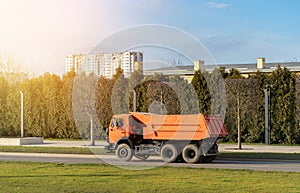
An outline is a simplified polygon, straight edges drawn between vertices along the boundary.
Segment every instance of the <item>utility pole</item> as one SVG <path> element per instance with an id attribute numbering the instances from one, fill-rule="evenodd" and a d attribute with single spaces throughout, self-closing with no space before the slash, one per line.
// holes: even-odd
<path id="1" fill-rule="evenodd" d="M 136 112 L 136 91 L 134 90 L 132 90 L 133 94 L 133 112 Z"/>
<path id="2" fill-rule="evenodd" d="M 163 100 L 162 89 L 161 92 L 161 114 L 163 114 Z"/>
<path id="3" fill-rule="evenodd" d="M 264 89 L 265 101 L 265 145 L 269 145 L 269 101 L 268 90 L 266 89 Z"/>
<path id="4" fill-rule="evenodd" d="M 95 144 L 94 134 L 93 123 L 93 118 L 91 118 L 90 123 L 90 127 L 91 141 L 91 146 L 94 146 Z"/>
<path id="5" fill-rule="evenodd" d="M 20 91 L 21 97 L 21 127 L 20 125 L 21 129 L 21 138 L 25 137 L 24 136 L 24 95 L 22 91 Z"/>
<path id="6" fill-rule="evenodd" d="M 269 98 L 269 105 L 268 103 L 269 107 L 269 110 L 270 108 L 269 113 L 269 135 L 268 133 L 269 137 L 269 145 L 271 145 L 271 129 L 272 125 L 271 120 L 271 114 L 272 110 L 271 106 L 272 108 L 271 103 L 271 91 L 272 85 L 268 85 L 269 87 L 269 96 L 268 94 Z"/>
<path id="7" fill-rule="evenodd" d="M 266 84 L 266 89 L 264 89 L 265 99 L 265 145 L 270 145 L 271 143 L 271 91 L 272 85 L 268 84 L 267 86 Z"/>
<path id="8" fill-rule="evenodd" d="M 238 124 L 237 122 L 238 132 L 238 149 L 240 150 L 242 149 L 241 144 L 241 134 L 240 119 L 240 98 L 238 94 L 237 101 L 237 111 L 238 117 L 237 115 L 237 120 Z"/>

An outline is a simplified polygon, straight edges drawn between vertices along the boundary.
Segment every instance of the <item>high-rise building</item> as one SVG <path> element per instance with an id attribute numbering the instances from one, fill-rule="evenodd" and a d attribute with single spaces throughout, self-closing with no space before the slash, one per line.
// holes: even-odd
<path id="1" fill-rule="evenodd" d="M 73 70 L 76 72 L 77 72 L 79 67 L 82 62 L 83 59 L 85 55 L 81 54 L 76 54 L 78 55 L 67 55 L 66 58 L 66 72 L 69 72 Z"/>
<path id="2" fill-rule="evenodd" d="M 138 70 L 143 70 L 143 52 L 118 52 L 116 53 L 104 53 L 90 54 L 68 55 L 66 58 L 66 72 L 73 70 L 78 73 L 84 72 L 87 74 L 93 73 L 97 76 L 103 76 L 107 78 L 111 78 L 116 72 L 116 70 L 119 66 L 123 70 L 125 78 L 128 78 L 133 71 Z"/>

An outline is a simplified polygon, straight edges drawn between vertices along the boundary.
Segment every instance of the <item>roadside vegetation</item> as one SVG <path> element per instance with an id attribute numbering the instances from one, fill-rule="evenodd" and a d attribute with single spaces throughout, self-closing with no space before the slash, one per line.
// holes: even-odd
<path id="1" fill-rule="evenodd" d="M 0 137 L 14 137 L 20 135 L 20 91 L 24 92 L 24 118 L 25 136 L 41 136 L 45 138 L 56 138 L 85 139 L 90 138 L 90 124 L 92 119 L 96 139 L 103 139 L 105 135 L 103 128 L 107 128 L 112 114 L 127 113 L 133 110 L 133 101 L 132 90 L 136 90 L 137 96 L 136 107 L 138 112 L 148 112 L 172 114 L 189 114 L 193 113 L 220 114 L 224 116 L 229 135 L 222 142 L 237 142 L 237 109 L 239 105 L 241 122 L 241 141 L 248 143 L 264 143 L 264 89 L 269 88 L 271 95 L 270 101 L 271 125 L 270 140 L 271 144 L 300 144 L 300 77 L 286 69 L 279 66 L 272 73 L 268 74 L 258 72 L 247 78 L 243 77 L 237 69 L 232 69 L 228 72 L 223 68 L 216 69 L 210 73 L 200 70 L 196 72 L 190 84 L 180 76 L 166 76 L 162 74 L 157 74 L 145 77 L 141 71 L 134 72 L 129 78 L 125 78 L 121 69 L 116 69 L 116 73 L 111 80 L 103 77 L 97 77 L 93 74 L 78 74 L 70 72 L 60 77 L 54 74 L 47 73 L 38 77 L 28 78 L 26 74 L 14 73 L 0 74 Z M 226 90 L 226 98 L 221 96 L 219 90 Z M 209 85 L 214 88 L 209 89 Z M 223 106 L 227 103 L 227 108 Z"/>
<path id="2" fill-rule="evenodd" d="M 0 182 L 1 192 L 96 192 L 126 192 L 130 193 L 137 192 L 211 192 L 270 192 L 274 193 L 279 192 L 299 192 L 300 188 L 300 183 L 295 179 L 300 179 L 300 173 L 276 172 L 270 172 L 242 170 L 209 169 L 161 167 L 145 170 L 126 170 L 107 165 L 75 165 L 48 163 L 31 163 L 9 162 L 0 162 Z"/>

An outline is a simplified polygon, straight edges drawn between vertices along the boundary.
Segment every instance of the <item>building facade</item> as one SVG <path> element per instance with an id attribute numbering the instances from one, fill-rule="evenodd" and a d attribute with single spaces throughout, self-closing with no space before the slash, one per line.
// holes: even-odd
<path id="1" fill-rule="evenodd" d="M 82 62 L 85 55 L 81 54 L 76 54 L 78 55 L 67 55 L 66 57 L 65 64 L 66 72 L 69 72 L 73 70 L 76 72 L 77 72 L 79 67 Z"/>
<path id="2" fill-rule="evenodd" d="M 66 72 L 73 70 L 77 73 L 85 72 L 87 74 L 93 73 L 97 76 L 103 76 L 106 78 L 112 78 L 115 73 L 117 68 L 120 67 L 124 73 L 124 77 L 128 78 L 135 70 L 143 70 L 143 52 L 118 52 L 116 53 L 108 53 L 86 54 L 70 55 L 66 56 Z"/>
<path id="3" fill-rule="evenodd" d="M 208 72 L 211 72 L 217 68 L 222 68 L 226 71 L 224 72 L 228 72 L 233 68 L 239 70 L 239 71 L 243 77 L 248 77 L 252 74 L 259 71 L 263 73 L 270 73 L 277 69 L 278 64 L 282 68 L 286 67 L 288 69 L 292 72 L 296 73 L 300 73 L 300 62 L 266 62 L 266 58 L 257 58 L 257 59 L 256 63 L 224 64 L 208 65 L 204 64 L 204 61 L 200 60 L 196 60 L 194 61 L 194 65 L 172 66 L 163 68 L 147 70 L 144 70 L 144 75 L 153 75 L 156 73 L 161 73 L 170 76 L 178 75 L 184 78 L 190 82 L 191 82 L 195 72 L 196 71 L 200 69 L 204 70 Z"/>

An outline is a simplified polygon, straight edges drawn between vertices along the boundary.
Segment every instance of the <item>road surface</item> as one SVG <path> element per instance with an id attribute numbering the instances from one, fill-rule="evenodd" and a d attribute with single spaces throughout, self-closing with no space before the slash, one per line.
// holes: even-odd
<path id="1" fill-rule="evenodd" d="M 151 168 L 164 165 L 165 166 L 182 167 L 205 168 L 213 168 L 236 169 L 246 169 L 253 170 L 272 171 L 295 172 L 300 172 L 300 161 L 269 160 L 215 160 L 211 163 L 188 164 L 186 163 L 165 163 L 158 157 L 154 156 L 145 161 L 139 160 L 135 158 L 129 162 L 121 162 L 113 155 L 100 155 L 100 159 L 95 155 L 85 155 L 63 154 L 53 154 L 31 153 L 0 153 L 0 161 L 14 161 L 37 162 L 54 162 L 72 164 L 94 164 L 107 163 L 112 165 L 116 165 L 122 167 L 136 169 Z"/>

